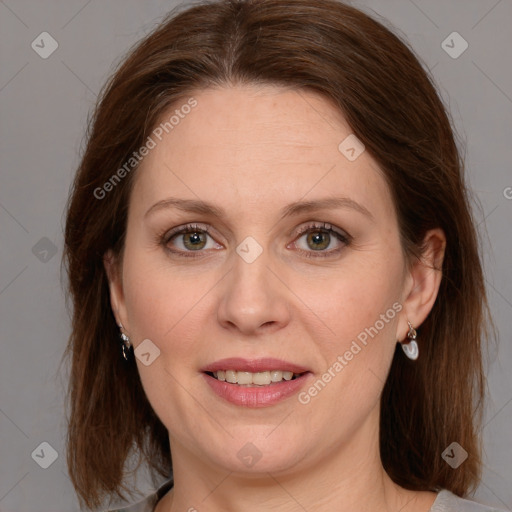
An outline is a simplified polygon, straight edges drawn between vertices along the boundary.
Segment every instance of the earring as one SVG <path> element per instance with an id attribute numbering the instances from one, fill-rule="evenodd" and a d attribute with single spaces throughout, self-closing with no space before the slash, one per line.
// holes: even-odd
<path id="1" fill-rule="evenodd" d="M 408 320 L 409 330 L 407 334 L 408 343 L 402 343 L 402 348 L 407 357 L 412 360 L 416 360 L 419 355 L 419 348 L 416 339 L 417 333 L 412 325 Z"/>
<path id="2" fill-rule="evenodd" d="M 127 362 L 130 358 L 130 352 L 131 344 L 130 339 L 125 333 L 121 332 L 120 337 L 122 341 L 122 347 L 121 345 L 122 355 Z M 123 327 L 120 323 L 118 328 L 123 329 Z"/>

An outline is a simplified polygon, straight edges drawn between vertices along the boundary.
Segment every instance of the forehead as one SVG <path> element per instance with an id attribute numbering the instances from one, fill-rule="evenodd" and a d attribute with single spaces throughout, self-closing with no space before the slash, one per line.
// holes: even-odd
<path id="1" fill-rule="evenodd" d="M 138 170 L 132 200 L 147 207 L 169 195 L 220 203 L 224 208 L 236 210 L 241 215 L 252 207 L 263 209 L 297 200 L 307 195 L 307 199 L 339 193 L 370 206 L 375 216 L 390 214 L 392 209 L 391 198 L 384 179 L 376 163 L 365 150 L 352 162 L 340 148 L 340 144 L 353 134 L 342 114 L 318 94 L 307 91 L 297 91 L 271 86 L 236 86 L 195 91 L 171 107 L 162 117 L 158 136 L 152 135 L 155 146 L 143 160 Z"/>

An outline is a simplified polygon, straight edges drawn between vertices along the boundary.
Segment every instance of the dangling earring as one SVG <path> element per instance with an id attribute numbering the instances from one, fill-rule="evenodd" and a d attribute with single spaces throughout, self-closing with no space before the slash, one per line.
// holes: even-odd
<path id="1" fill-rule="evenodd" d="M 131 344 L 130 339 L 125 333 L 121 332 L 120 337 L 122 341 L 122 347 L 121 345 L 122 355 L 127 362 L 130 358 L 130 352 Z M 123 329 L 123 327 L 120 323 L 118 328 Z"/>
<path id="2" fill-rule="evenodd" d="M 416 339 L 417 333 L 412 325 L 408 320 L 409 330 L 407 334 L 408 343 L 402 343 L 402 348 L 407 357 L 412 360 L 416 360 L 419 355 L 419 348 Z"/>

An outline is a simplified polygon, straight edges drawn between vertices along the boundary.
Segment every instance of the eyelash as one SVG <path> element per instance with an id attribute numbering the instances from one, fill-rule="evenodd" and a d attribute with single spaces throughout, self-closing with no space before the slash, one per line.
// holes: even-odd
<path id="1" fill-rule="evenodd" d="M 296 249 L 307 258 L 316 258 L 329 257 L 339 253 L 346 247 L 350 245 L 352 239 L 351 235 L 335 230 L 330 223 L 311 223 L 302 227 L 298 232 L 296 237 L 292 243 L 294 243 L 304 235 L 313 232 L 323 232 L 334 236 L 344 245 L 340 248 L 328 251 L 307 251 L 300 249 Z M 181 257 L 201 257 L 193 253 L 205 252 L 201 250 L 193 251 L 172 250 L 168 246 L 169 242 L 175 237 L 182 234 L 187 234 L 195 232 L 204 233 L 213 238 L 209 226 L 196 224 L 188 224 L 183 226 L 175 228 L 166 232 L 158 237 L 161 245 L 170 252 Z"/>
<path id="2" fill-rule="evenodd" d="M 338 231 L 332 227 L 332 225 L 328 223 L 311 223 L 300 228 L 300 229 L 293 243 L 300 239 L 303 235 L 311 233 L 320 232 L 327 233 L 334 236 L 338 241 L 342 242 L 343 246 L 337 249 L 332 249 L 328 251 L 307 251 L 300 249 L 296 249 L 307 258 L 326 258 L 338 254 L 346 247 L 350 245 L 352 238 L 348 234 Z"/>
<path id="3" fill-rule="evenodd" d="M 190 251 L 174 250 L 169 248 L 168 245 L 171 240 L 178 235 L 196 232 L 205 233 L 209 236 L 212 237 L 210 228 L 206 225 L 192 224 L 188 224 L 181 227 L 178 227 L 164 233 L 160 238 L 160 242 L 163 247 L 171 253 L 180 257 L 190 257 L 195 258 L 201 256 L 194 254 L 195 251 Z M 198 252 L 202 252 L 204 251 L 196 251 Z"/>

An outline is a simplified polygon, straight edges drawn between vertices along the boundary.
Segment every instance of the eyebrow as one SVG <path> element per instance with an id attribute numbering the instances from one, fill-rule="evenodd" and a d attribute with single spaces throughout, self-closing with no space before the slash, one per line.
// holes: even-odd
<path id="1" fill-rule="evenodd" d="M 374 217 L 369 210 L 362 205 L 351 199 L 346 197 L 330 197 L 317 200 L 307 201 L 298 201 L 285 206 L 281 211 L 281 218 L 284 218 L 300 214 L 326 209 L 334 209 L 341 208 L 354 210 L 362 214 L 373 221 Z M 175 208 L 187 212 L 214 216 L 221 219 L 226 217 L 225 210 L 202 200 L 182 199 L 170 197 L 163 200 L 159 201 L 150 207 L 145 214 L 144 218 L 157 211 L 164 209 Z"/>

